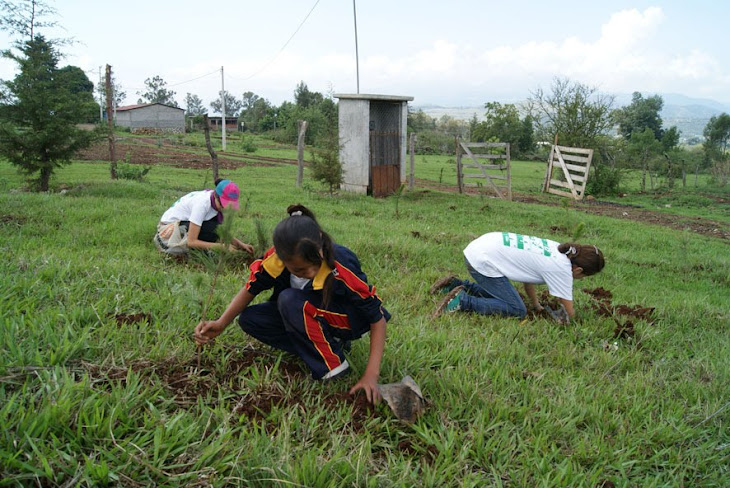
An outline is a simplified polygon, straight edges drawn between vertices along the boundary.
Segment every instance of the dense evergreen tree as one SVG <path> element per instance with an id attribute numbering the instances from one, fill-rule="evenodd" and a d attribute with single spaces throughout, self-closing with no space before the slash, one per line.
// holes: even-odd
<path id="1" fill-rule="evenodd" d="M 89 84 L 81 79 L 78 68 L 58 69 L 59 54 L 52 43 L 38 35 L 31 40 L 19 46 L 20 55 L 6 50 L 2 56 L 18 63 L 19 72 L 13 81 L 3 81 L 3 95 L 0 100 L 0 154 L 29 175 L 38 175 L 36 181 L 40 190 L 45 191 L 49 189 L 50 178 L 56 168 L 69 163 L 77 150 L 87 147 L 97 134 L 77 128 L 77 123 L 84 122 L 88 114 L 89 103 L 94 101 Z"/>

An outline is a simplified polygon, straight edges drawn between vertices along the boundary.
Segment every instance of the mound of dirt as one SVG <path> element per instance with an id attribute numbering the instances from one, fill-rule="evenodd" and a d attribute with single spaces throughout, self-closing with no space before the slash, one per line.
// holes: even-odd
<path id="1" fill-rule="evenodd" d="M 612 300 L 613 296 L 611 292 L 600 287 L 593 289 L 582 290 L 593 298 L 592 307 L 599 316 L 606 317 L 613 319 L 616 324 L 614 331 L 614 338 L 627 338 L 635 336 L 635 321 L 640 320 L 645 322 L 650 325 L 654 323 L 655 319 L 654 315 L 655 307 L 650 307 L 623 305 L 616 305 L 612 304 Z"/>
<path id="2" fill-rule="evenodd" d="M 132 362 L 127 367 L 109 366 L 83 362 L 82 367 L 89 376 L 93 387 L 109 389 L 115 384 L 125 385 L 130 371 L 138 374 L 145 383 L 161 386 L 173 394 L 173 400 L 178 407 L 187 408 L 197 405 L 200 397 L 206 398 L 209 392 L 219 388 L 227 390 L 231 394 L 224 396 L 239 398 L 232 408 L 232 414 L 265 423 L 266 430 L 273 430 L 278 426 L 268 422 L 271 412 L 277 408 L 300 408 L 307 410 L 315 407 L 312 402 L 317 401 L 316 407 L 325 406 L 335 408 L 345 405 L 350 405 L 349 427 L 356 432 L 362 431 L 367 420 L 377 417 L 378 413 L 363 394 L 351 396 L 346 392 L 328 394 L 318 398 L 306 399 L 297 393 L 285 393 L 274 385 L 268 385 L 256 390 L 248 391 L 241 396 L 237 387 L 240 386 L 240 377 L 257 362 L 274 365 L 279 354 L 251 348 L 231 348 L 225 350 L 230 354 L 224 368 L 219 367 L 220 358 L 205 354 L 201 355 L 200 370 L 195 357 L 182 363 L 175 357 L 156 362 L 141 360 Z M 303 378 L 307 375 L 300 362 L 293 358 L 280 360 L 277 367 L 286 379 Z M 210 395 L 213 402 L 218 402 L 218 395 Z"/>

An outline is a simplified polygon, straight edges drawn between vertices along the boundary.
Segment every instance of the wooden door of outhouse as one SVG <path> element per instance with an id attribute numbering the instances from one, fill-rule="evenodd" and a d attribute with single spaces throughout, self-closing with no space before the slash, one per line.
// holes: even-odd
<path id="1" fill-rule="evenodd" d="M 377 101 L 370 101 L 369 135 L 370 139 L 369 149 L 370 155 L 370 185 L 371 194 L 376 197 L 388 196 L 396 192 L 401 184 L 401 116 L 402 112 L 400 103 Z"/>

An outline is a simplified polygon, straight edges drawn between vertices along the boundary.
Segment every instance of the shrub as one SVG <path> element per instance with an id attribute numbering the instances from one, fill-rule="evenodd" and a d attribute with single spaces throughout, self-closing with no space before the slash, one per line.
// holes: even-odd
<path id="1" fill-rule="evenodd" d="M 619 186 L 621 177 L 621 173 L 618 168 L 614 168 L 604 165 L 596 165 L 594 168 L 593 174 L 589 179 L 586 186 L 587 193 L 596 196 L 618 195 L 619 191 Z"/>
<path id="2" fill-rule="evenodd" d="M 144 176 L 151 170 L 151 166 L 146 166 L 134 165 L 127 163 L 119 163 L 117 166 L 117 176 L 119 179 L 123 179 L 139 181 L 143 181 Z"/>
<path id="3" fill-rule="evenodd" d="M 243 152 L 247 153 L 251 153 L 256 152 L 258 148 L 257 147 L 254 143 L 253 139 L 251 138 L 246 137 L 242 135 L 241 140 L 241 148 Z"/>

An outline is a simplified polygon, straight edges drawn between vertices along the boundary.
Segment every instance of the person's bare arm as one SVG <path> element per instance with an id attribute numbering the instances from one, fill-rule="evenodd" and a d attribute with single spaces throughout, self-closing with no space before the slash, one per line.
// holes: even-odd
<path id="1" fill-rule="evenodd" d="M 361 389 L 365 392 L 367 398 L 371 403 L 375 404 L 379 403 L 382 398 L 378 386 L 379 373 L 385 345 L 387 324 L 385 318 L 381 318 L 379 321 L 371 325 L 370 332 L 370 351 L 367 365 L 364 373 L 358 382 L 350 389 L 349 393 L 352 394 Z"/>
<path id="2" fill-rule="evenodd" d="M 194 336 L 196 343 L 201 344 L 205 344 L 210 342 L 224 331 L 227 327 L 250 303 L 255 297 L 246 288 L 242 288 L 236 296 L 232 300 L 226 309 L 220 317 L 213 321 L 202 321 L 195 327 Z"/>
<path id="3" fill-rule="evenodd" d="M 189 248 L 194 249 L 199 249 L 204 250 L 224 247 L 218 243 L 209 242 L 200 240 L 199 237 L 201 227 L 198 225 L 191 222 L 188 227 L 187 238 L 187 243 Z"/>
<path id="4" fill-rule="evenodd" d="M 524 289 L 527 295 L 530 300 L 531 304 L 537 311 L 541 311 L 543 308 L 539 302 L 537 295 L 536 288 L 535 284 L 529 283 L 524 283 Z"/>
<path id="5" fill-rule="evenodd" d="M 210 249 L 223 249 L 225 244 L 219 243 L 203 241 L 199 239 L 201 227 L 191 222 L 188 227 L 187 240 L 189 248 L 205 250 Z M 240 240 L 234 238 L 232 243 L 228 249 L 232 251 L 235 250 L 242 250 L 251 254 L 253 253 L 253 247 L 240 241 Z"/>
<path id="6" fill-rule="evenodd" d="M 573 306 L 573 302 L 574 301 L 561 298 L 560 297 L 560 301 L 564 307 L 570 318 L 574 318 L 575 314 L 574 308 Z"/>

